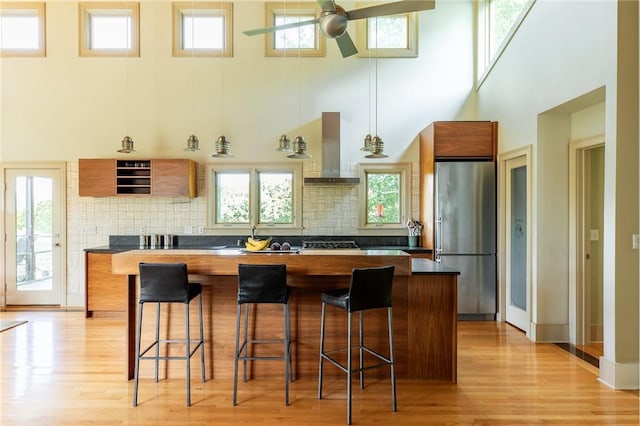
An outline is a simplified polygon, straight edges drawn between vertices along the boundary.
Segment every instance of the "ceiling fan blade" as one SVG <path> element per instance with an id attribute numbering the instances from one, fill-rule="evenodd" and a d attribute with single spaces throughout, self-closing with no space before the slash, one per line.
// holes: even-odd
<path id="1" fill-rule="evenodd" d="M 336 10 L 336 6 L 334 1 L 332 0 L 317 0 L 317 2 L 321 8 L 323 12 L 335 12 Z"/>
<path id="2" fill-rule="evenodd" d="M 284 30 L 301 27 L 302 26 L 318 23 L 318 19 L 308 20 L 299 22 L 295 22 L 287 24 L 271 27 L 262 28 L 243 31 L 243 34 L 250 36 L 268 33 Z"/>
<path id="3" fill-rule="evenodd" d="M 400 1 L 356 9 L 346 12 L 348 20 L 353 20 L 406 13 L 432 9 L 435 9 L 435 0 L 410 0 L 406 1 Z"/>
<path id="4" fill-rule="evenodd" d="M 344 34 L 336 39 L 337 44 L 341 52 L 343 58 L 351 56 L 357 53 L 357 49 L 347 31 Z"/>

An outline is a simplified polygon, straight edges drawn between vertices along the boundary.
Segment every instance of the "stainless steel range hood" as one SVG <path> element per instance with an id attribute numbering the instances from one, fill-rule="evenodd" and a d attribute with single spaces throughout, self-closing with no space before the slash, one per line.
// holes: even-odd
<path id="1" fill-rule="evenodd" d="M 320 177 L 304 177 L 304 185 L 357 185 L 361 180 L 357 177 L 340 177 L 340 112 L 322 112 L 322 168 Z"/>

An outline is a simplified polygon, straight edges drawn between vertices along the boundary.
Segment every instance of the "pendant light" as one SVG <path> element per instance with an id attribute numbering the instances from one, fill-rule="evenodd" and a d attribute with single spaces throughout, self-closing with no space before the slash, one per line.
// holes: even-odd
<path id="1" fill-rule="evenodd" d="M 291 142 L 289 138 L 286 134 L 282 134 L 279 139 L 278 143 L 278 147 L 275 151 L 284 152 L 291 152 L 292 150 L 291 146 Z"/>
<path id="2" fill-rule="evenodd" d="M 291 141 L 289 137 L 285 134 L 282 134 L 278 141 L 278 146 L 275 151 L 282 152 L 292 152 Z M 286 32 L 282 32 L 283 42 L 283 64 L 284 72 L 283 70 L 284 77 L 284 81 L 287 81 L 286 75 L 287 69 L 287 51 L 286 36 Z M 284 5 L 285 15 L 287 10 L 287 3 L 285 0 Z M 274 43 L 276 42 L 275 38 L 278 34 L 277 31 L 274 35 Z"/>
<path id="3" fill-rule="evenodd" d="M 298 55 L 297 62 L 298 70 L 297 68 L 298 76 L 297 86 L 298 116 L 298 134 L 295 138 L 293 142 L 293 153 L 287 156 L 287 158 L 294 159 L 307 159 L 312 157 L 306 151 L 306 143 L 303 137 L 300 133 L 300 112 L 301 108 L 300 97 L 300 77 L 301 73 L 300 71 L 301 67 L 300 52 L 300 31 L 298 28 Z"/>
<path id="4" fill-rule="evenodd" d="M 375 21 L 375 32 L 376 36 L 375 49 L 376 54 L 375 61 L 375 131 L 375 135 L 371 141 L 371 147 L 370 149 L 371 153 L 365 156 L 365 158 L 374 159 L 385 158 L 389 157 L 383 152 L 384 148 L 384 143 L 381 137 L 378 136 L 378 24 L 377 26 L 378 20 L 376 16 Z"/>
<path id="5" fill-rule="evenodd" d="M 230 141 L 224 134 L 222 131 L 220 135 L 215 142 L 215 152 L 210 156 L 217 158 L 229 158 L 234 156 L 230 152 Z M 224 67 L 223 56 L 224 46 L 222 46 L 220 52 L 220 83 L 220 98 L 221 120 L 221 128 L 224 129 Z"/>
<path id="6" fill-rule="evenodd" d="M 190 37 L 191 35 L 191 104 L 191 110 L 192 128 L 193 130 L 195 119 L 195 82 L 194 84 L 195 76 L 194 65 L 195 39 L 195 31 L 192 27 Z M 190 152 L 199 151 L 199 139 L 195 134 L 191 134 L 187 140 L 187 146 L 184 151 Z M 192 1 L 191 8 L 193 13 L 194 5 Z M 184 28 L 183 30 L 182 30 L 184 35 Z"/>
<path id="7" fill-rule="evenodd" d="M 129 100 L 128 85 L 129 81 L 128 64 L 128 48 L 124 58 L 125 76 L 125 122 L 126 134 L 123 138 L 121 142 L 121 148 L 116 151 L 119 153 L 128 154 L 136 152 L 134 148 L 134 142 L 132 138 L 128 135 L 129 113 Z M 127 31 L 127 46 L 129 46 L 129 31 Z"/>
<path id="8" fill-rule="evenodd" d="M 371 101 L 371 52 L 368 48 L 368 59 L 367 63 L 368 71 L 368 133 L 364 138 L 363 145 L 360 149 L 360 151 L 370 152 L 371 150 L 372 139 L 371 132 L 371 110 L 372 106 Z"/>

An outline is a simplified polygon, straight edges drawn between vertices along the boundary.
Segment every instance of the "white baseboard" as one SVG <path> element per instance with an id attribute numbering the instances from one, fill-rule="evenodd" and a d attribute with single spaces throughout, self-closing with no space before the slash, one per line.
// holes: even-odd
<path id="1" fill-rule="evenodd" d="M 616 390 L 638 390 L 640 387 L 640 364 L 636 362 L 615 363 L 602 356 L 599 360 L 599 369 L 600 373 L 599 377 L 599 381 Z"/>
<path id="2" fill-rule="evenodd" d="M 67 302 L 66 307 L 69 308 L 79 308 L 84 309 L 85 302 L 85 298 L 84 294 L 79 294 L 75 293 L 73 294 L 67 294 Z"/>

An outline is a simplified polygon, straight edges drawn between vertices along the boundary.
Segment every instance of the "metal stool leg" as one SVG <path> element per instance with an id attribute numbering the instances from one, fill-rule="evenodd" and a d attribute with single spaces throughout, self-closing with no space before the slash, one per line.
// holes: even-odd
<path id="1" fill-rule="evenodd" d="M 395 366 L 394 360 L 393 343 L 393 331 L 392 310 L 391 306 L 388 309 L 388 327 L 389 337 L 390 363 L 391 377 L 392 399 L 392 410 L 397 412 L 396 395 Z"/>
<path id="2" fill-rule="evenodd" d="M 363 389 L 364 387 L 364 343 L 363 328 L 364 330 L 363 321 L 363 311 L 359 311 L 359 364 L 360 372 L 359 370 L 360 388 Z"/>
<path id="3" fill-rule="evenodd" d="M 284 363 L 285 379 L 285 405 L 288 406 L 289 404 L 289 390 L 290 368 L 289 338 L 290 334 L 289 325 L 289 306 L 286 302 L 283 306 L 283 321 L 284 319 L 283 330 L 284 356 L 283 359 Z"/>
<path id="4" fill-rule="evenodd" d="M 243 357 L 244 355 L 243 364 L 243 381 L 247 383 L 247 361 L 246 357 L 248 356 L 248 332 L 249 310 L 249 302 L 245 306 L 244 329 L 243 350 Z"/>
<path id="5" fill-rule="evenodd" d="M 352 345 L 351 341 L 352 335 L 352 313 L 348 312 L 348 333 L 347 364 L 347 424 L 351 425 L 352 389 Z"/>
<path id="6" fill-rule="evenodd" d="M 159 380 L 159 357 L 160 357 L 159 353 L 160 339 L 159 335 L 160 326 L 161 304 L 157 302 L 156 307 L 156 318 L 155 341 L 155 368 L 154 377 L 156 384 Z"/>
<path id="7" fill-rule="evenodd" d="M 138 388 L 139 376 L 139 365 L 140 357 L 141 339 L 142 319 L 143 307 L 143 303 L 139 303 L 138 314 L 137 334 L 136 345 L 136 355 L 135 364 L 134 383 L 134 387 L 133 406 L 136 407 L 137 405 Z"/>
<path id="8" fill-rule="evenodd" d="M 238 368 L 239 346 L 240 321 L 241 309 L 241 305 L 237 305 L 236 331 L 235 345 L 234 360 L 234 378 L 233 399 L 232 403 L 235 407 L 237 404 L 237 390 Z"/>
<path id="9" fill-rule="evenodd" d="M 200 337 L 200 341 L 201 363 L 201 374 L 203 383 L 206 381 L 205 364 L 204 338 L 203 321 L 203 311 L 202 307 L 203 305 L 202 298 L 202 294 L 200 294 L 199 299 L 199 305 Z"/>
<path id="10" fill-rule="evenodd" d="M 319 369 L 318 388 L 318 399 L 322 399 L 322 393 L 323 371 L 323 366 L 324 344 L 325 320 L 325 309 L 326 305 L 323 301 L 321 311 L 321 320 L 320 343 Z"/>
<path id="11" fill-rule="evenodd" d="M 185 303 L 185 319 L 186 345 L 185 343 L 186 349 L 185 357 L 186 365 L 186 379 L 187 401 L 187 406 L 191 406 L 190 370 L 191 359 L 190 354 L 191 350 L 190 333 L 190 317 L 189 313 L 190 311 L 189 307 L 189 303 Z"/>

